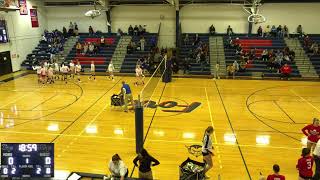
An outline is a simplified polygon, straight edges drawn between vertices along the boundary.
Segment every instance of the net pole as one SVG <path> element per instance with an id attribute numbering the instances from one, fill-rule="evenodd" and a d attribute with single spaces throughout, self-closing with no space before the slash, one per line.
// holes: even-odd
<path id="1" fill-rule="evenodd" d="M 141 105 L 140 96 L 139 94 L 138 97 L 138 101 L 135 107 L 135 126 L 136 144 L 136 153 L 142 152 L 141 151 L 143 147 L 143 114 L 143 106 Z"/>

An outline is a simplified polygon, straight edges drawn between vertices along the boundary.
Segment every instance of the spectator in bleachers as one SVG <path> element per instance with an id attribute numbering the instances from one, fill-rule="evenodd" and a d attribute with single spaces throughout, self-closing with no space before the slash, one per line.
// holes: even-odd
<path id="1" fill-rule="evenodd" d="M 289 56 L 291 62 L 292 60 L 292 63 L 295 59 L 295 52 L 293 50 L 289 50 Z"/>
<path id="2" fill-rule="evenodd" d="M 287 26 L 285 24 L 283 28 L 284 37 L 290 38 L 289 37 L 289 31 Z"/>
<path id="3" fill-rule="evenodd" d="M 264 31 L 264 37 L 269 37 L 270 35 L 270 25 L 267 25 Z"/>
<path id="4" fill-rule="evenodd" d="M 143 35 L 145 33 L 145 29 L 140 25 L 139 26 L 139 35 Z"/>
<path id="5" fill-rule="evenodd" d="M 191 66 L 188 58 L 187 57 L 183 59 L 182 63 L 183 69 L 183 73 L 185 74 L 189 73 Z"/>
<path id="6" fill-rule="evenodd" d="M 138 36 L 139 32 L 139 29 L 137 25 L 136 24 L 133 30 L 133 32 L 134 36 Z"/>
<path id="7" fill-rule="evenodd" d="M 214 26 L 212 24 L 209 28 L 209 31 L 210 35 L 215 35 L 216 31 Z"/>
<path id="8" fill-rule="evenodd" d="M 92 27 L 92 26 L 89 26 L 88 32 L 89 30 L 89 34 L 91 37 L 94 33 L 94 31 Z"/>
<path id="9" fill-rule="evenodd" d="M 251 49 L 249 53 L 249 60 L 255 60 L 256 56 L 256 49 Z"/>
<path id="10" fill-rule="evenodd" d="M 203 72 L 205 68 L 205 67 L 207 64 L 206 57 L 203 51 L 200 53 L 199 52 L 200 56 L 200 61 L 202 69 Z"/>
<path id="11" fill-rule="evenodd" d="M 103 47 L 105 46 L 105 40 L 104 36 L 101 36 L 100 41 L 100 46 Z"/>
<path id="12" fill-rule="evenodd" d="M 189 35 L 187 34 L 185 34 L 184 41 L 184 45 L 188 45 L 189 43 Z"/>
<path id="13" fill-rule="evenodd" d="M 82 46 L 80 42 L 77 42 L 76 46 L 76 50 L 77 54 L 80 54 L 82 49 Z"/>
<path id="14" fill-rule="evenodd" d="M 77 36 L 79 35 L 79 31 L 78 26 L 75 21 L 74 23 L 74 35 Z"/>
<path id="15" fill-rule="evenodd" d="M 246 68 L 246 63 L 243 61 L 241 61 L 239 67 L 239 72 L 245 72 Z"/>
<path id="16" fill-rule="evenodd" d="M 262 61 L 268 61 L 269 57 L 268 54 L 268 50 L 266 49 L 264 49 L 261 55 L 263 55 L 261 57 Z"/>
<path id="17" fill-rule="evenodd" d="M 232 76 L 234 79 L 235 73 L 235 67 L 232 65 L 228 65 L 227 68 L 228 77 Z"/>
<path id="18" fill-rule="evenodd" d="M 312 44 L 312 42 L 308 35 L 304 37 L 304 47 L 305 47 L 309 48 Z"/>
<path id="19" fill-rule="evenodd" d="M 120 180 L 124 180 L 127 176 L 128 178 L 128 169 L 118 154 L 116 154 L 112 156 L 112 160 L 109 163 L 108 168 L 111 173 L 112 177 L 116 178 L 120 178 Z"/>
<path id="20" fill-rule="evenodd" d="M 233 63 L 234 68 L 235 72 L 238 72 L 239 70 L 239 65 L 237 61 L 235 60 Z"/>
<path id="21" fill-rule="evenodd" d="M 132 54 L 134 50 L 134 48 L 132 42 L 130 42 L 127 47 L 127 52 L 128 54 Z"/>
<path id="22" fill-rule="evenodd" d="M 242 46 L 240 43 L 236 48 L 236 54 L 239 55 L 243 54 L 243 51 Z"/>
<path id="23" fill-rule="evenodd" d="M 72 36 L 74 33 L 74 26 L 72 22 L 70 22 L 69 27 L 69 32 L 68 30 L 69 36 Z"/>
<path id="24" fill-rule="evenodd" d="M 89 50 L 88 52 L 91 56 L 94 52 L 94 49 L 95 47 L 93 43 L 89 42 L 88 45 L 88 50 Z"/>
<path id="25" fill-rule="evenodd" d="M 277 30 L 274 24 L 271 29 L 270 34 L 274 37 L 278 36 L 277 35 Z"/>
<path id="26" fill-rule="evenodd" d="M 261 26 L 260 25 L 257 31 L 257 35 L 260 37 L 264 36 L 263 35 L 263 30 Z"/>
<path id="27" fill-rule="evenodd" d="M 47 39 L 44 33 L 42 36 L 41 43 L 47 43 Z"/>
<path id="28" fill-rule="evenodd" d="M 283 37 L 283 30 L 281 25 L 280 24 L 277 28 L 277 37 L 280 37 L 278 38 Z"/>
<path id="29" fill-rule="evenodd" d="M 302 37 L 303 33 L 303 30 L 301 25 L 300 24 L 297 28 L 297 34 L 300 36 L 298 37 Z"/>
<path id="30" fill-rule="evenodd" d="M 128 35 L 132 36 L 134 31 L 134 30 L 131 24 L 128 29 Z"/>
<path id="31" fill-rule="evenodd" d="M 195 46 L 197 46 L 200 41 L 200 36 L 199 38 L 198 34 L 196 34 L 193 44 Z"/>
<path id="32" fill-rule="evenodd" d="M 229 25 L 227 29 L 227 35 L 232 36 L 234 34 L 233 30 L 230 25 Z"/>
<path id="33" fill-rule="evenodd" d="M 124 34 L 122 30 L 119 28 L 118 27 L 117 36 L 122 36 Z"/>
<path id="34" fill-rule="evenodd" d="M 316 42 L 312 42 L 314 43 L 312 44 L 309 51 L 315 55 L 318 54 L 318 48 L 319 50 L 318 45 Z"/>
<path id="35" fill-rule="evenodd" d="M 100 49 L 100 47 L 98 43 L 96 43 L 94 44 L 94 48 L 93 52 L 95 55 L 99 53 Z"/>
<path id="36" fill-rule="evenodd" d="M 140 40 L 140 49 L 141 51 L 145 51 L 145 40 L 143 36 L 142 36 Z"/>
<path id="37" fill-rule="evenodd" d="M 68 37 L 68 33 L 66 27 L 63 27 L 63 34 L 64 38 L 67 38 Z"/>
<path id="38" fill-rule="evenodd" d="M 85 42 L 83 46 L 83 55 L 87 54 L 88 49 L 89 47 L 88 43 Z"/>

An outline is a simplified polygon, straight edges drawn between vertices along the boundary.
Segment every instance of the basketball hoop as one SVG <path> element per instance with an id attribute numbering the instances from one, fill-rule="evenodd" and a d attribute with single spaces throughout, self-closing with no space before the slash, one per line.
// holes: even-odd
<path id="1" fill-rule="evenodd" d="M 263 15 L 259 14 L 251 14 L 248 18 L 248 22 L 255 23 L 255 24 L 262 23 L 266 22 L 266 19 Z"/>

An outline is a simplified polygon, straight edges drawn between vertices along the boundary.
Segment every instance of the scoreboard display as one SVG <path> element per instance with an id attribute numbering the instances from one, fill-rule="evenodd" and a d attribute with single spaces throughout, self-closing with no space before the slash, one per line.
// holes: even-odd
<path id="1" fill-rule="evenodd" d="M 26 178 L 47 178 L 54 177 L 54 143 L 1 143 L 1 170 L 0 177 L 3 178 L 9 177 Z"/>

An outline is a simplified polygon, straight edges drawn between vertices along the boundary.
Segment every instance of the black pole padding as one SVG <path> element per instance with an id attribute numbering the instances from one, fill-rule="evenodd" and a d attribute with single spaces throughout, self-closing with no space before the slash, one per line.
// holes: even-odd
<path id="1" fill-rule="evenodd" d="M 139 105 L 135 107 L 135 127 L 136 143 L 136 153 L 142 152 L 141 151 L 143 147 L 143 129 L 143 107 L 140 105 Z"/>

